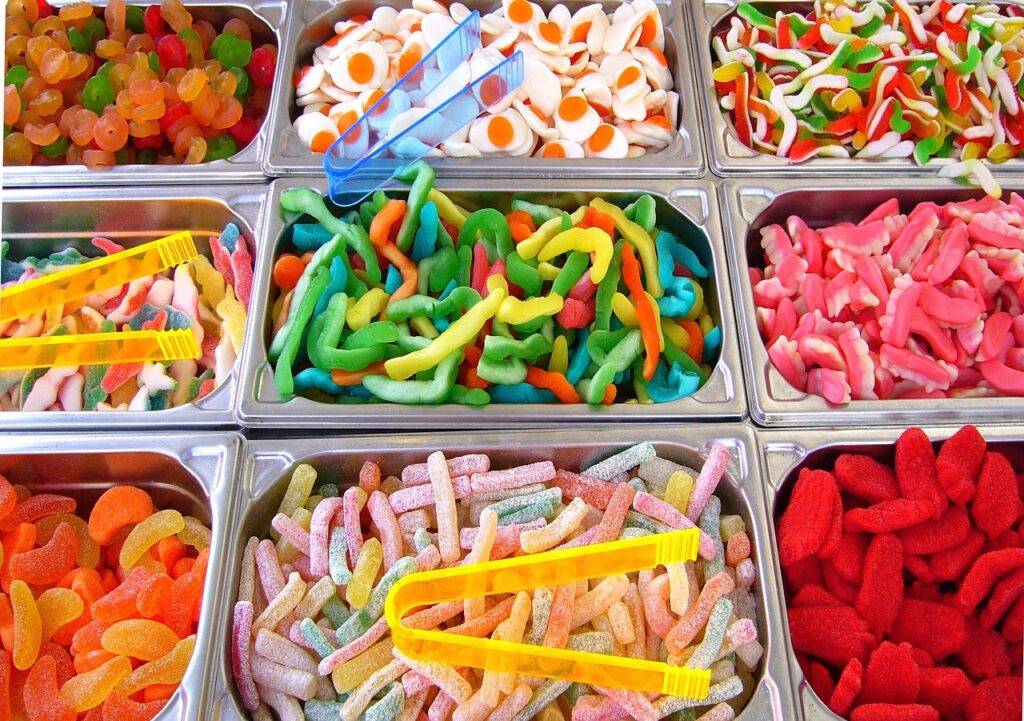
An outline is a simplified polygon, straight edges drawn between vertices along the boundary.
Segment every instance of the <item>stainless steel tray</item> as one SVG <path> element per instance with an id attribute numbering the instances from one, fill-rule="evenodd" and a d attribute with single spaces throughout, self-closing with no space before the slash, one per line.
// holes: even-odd
<path id="1" fill-rule="evenodd" d="M 79 502 L 78 513 L 87 511 L 103 491 L 115 484 L 128 484 L 143 488 L 152 495 L 158 508 L 173 508 L 213 524 L 207 582 L 204 589 L 196 647 L 179 689 L 157 717 L 160 721 L 206 719 L 209 705 L 203 694 L 211 657 L 220 640 L 216 636 L 217 607 L 225 589 L 217 580 L 227 552 L 229 518 L 232 512 L 234 480 L 242 442 L 241 436 L 231 433 L 212 433 L 200 439 L 184 434 L 100 434 L 90 436 L 28 435 L 0 437 L 0 472 L 13 484 L 24 484 L 35 493 L 55 493 L 75 497 Z"/>
<path id="2" fill-rule="evenodd" d="M 679 0 L 654 0 L 659 7 L 666 32 L 666 56 L 673 71 L 674 89 L 680 95 L 679 134 L 666 149 L 631 160 L 607 161 L 598 159 L 552 160 L 529 158 L 490 157 L 466 159 L 440 159 L 432 161 L 440 176 L 502 178 L 525 176 L 532 177 L 598 176 L 701 177 L 706 172 L 693 67 L 694 54 L 687 29 L 690 19 L 686 3 Z M 263 158 L 263 171 L 270 176 L 319 176 L 323 174 L 322 155 L 312 153 L 297 137 L 291 123 L 298 114 L 294 104 L 293 74 L 311 58 L 313 50 L 334 35 L 333 26 L 337 21 L 360 15 L 369 16 L 374 8 L 384 5 L 400 9 L 412 6 L 410 0 L 306 0 L 290 3 L 286 20 L 285 41 L 279 56 L 271 112 L 271 125 Z M 495 0 L 465 0 L 465 5 L 484 14 L 501 5 Z M 567 0 L 563 3 L 573 11 L 588 4 L 587 0 Z M 615 0 L 598 0 L 610 13 L 619 3 Z M 537 4 L 547 11 L 556 4 L 556 0 L 539 0 Z M 396 161 L 382 161 L 381 168 L 389 171 L 401 163 Z"/>
<path id="3" fill-rule="evenodd" d="M 972 398 L 929 400 L 895 400 L 853 401 L 841 407 L 831 406 L 822 398 L 793 388 L 772 365 L 758 330 L 749 272 L 751 261 L 760 262 L 759 229 L 772 223 L 784 223 L 788 214 L 800 214 L 812 226 L 864 217 L 886 199 L 896 196 L 907 206 L 924 201 L 944 202 L 980 197 L 982 191 L 949 185 L 941 180 L 916 180 L 876 179 L 865 182 L 818 179 L 752 180 L 728 180 L 721 188 L 737 315 L 742 342 L 750 415 L 756 423 L 769 426 L 840 426 L 854 423 L 865 425 L 936 422 L 1020 422 L 1024 414 L 1024 398 Z"/>
<path id="4" fill-rule="evenodd" d="M 11 243 L 11 257 L 20 259 L 28 255 L 43 255 L 70 244 L 82 250 L 91 249 L 90 239 L 99 234 L 131 247 L 184 228 L 191 230 L 199 251 L 210 257 L 209 237 L 220 232 L 228 222 L 234 222 L 245 236 L 259 273 L 259 240 L 257 232 L 268 186 L 254 184 L 205 187 L 201 193 L 190 193 L 187 187 L 168 188 L 144 187 L 109 189 L 69 188 L 58 191 L 36 189 L 6 190 L 2 207 L 3 238 Z M 229 379 L 200 402 L 159 411 L 0 412 L 0 431 L 36 429 L 63 430 L 155 428 L 164 429 L 234 426 L 236 398 L 245 351 L 253 336 L 254 314 L 250 308 L 243 350 Z"/>
<path id="5" fill-rule="evenodd" d="M 260 129 L 254 141 L 230 158 L 194 165 L 135 165 L 119 166 L 103 171 L 88 170 L 84 165 L 23 166 L 3 166 L 0 178 L 3 187 L 92 186 L 155 184 L 201 184 L 236 182 L 255 182 L 264 180 L 260 159 L 269 141 L 269 121 L 275 107 L 271 103 Z M 206 19 L 219 27 L 230 18 L 237 17 L 246 22 L 253 31 L 254 43 L 273 43 L 281 50 L 284 41 L 283 20 L 287 4 L 286 0 L 186 0 L 186 7 L 195 19 Z M 145 6 L 157 3 L 152 0 L 127 0 L 128 4 Z M 104 6 L 107 0 L 94 0 L 93 6 Z M 55 5 L 67 4 L 58 0 Z"/>
<path id="6" fill-rule="evenodd" d="M 659 216 L 669 227 L 688 228 L 705 234 L 714 269 L 714 286 L 707 295 L 713 316 L 719 318 L 724 336 L 720 358 L 706 385 L 690 398 L 666 404 L 620 404 L 598 408 L 552 404 L 494 404 L 478 409 L 454 405 L 431 406 L 404 406 L 392 404 L 372 404 L 357 406 L 324 404 L 300 397 L 283 402 L 277 392 L 266 353 L 271 325 L 271 270 L 285 224 L 278 211 L 281 194 L 289 188 L 310 186 L 324 193 L 326 180 L 280 179 L 272 184 L 260 246 L 259 274 L 254 283 L 252 314 L 259 318 L 243 367 L 243 388 L 238 420 L 246 427 L 371 429 L 376 428 L 423 428 L 446 424 L 450 427 L 488 427 L 551 423 L 633 420 L 717 420 L 744 416 L 743 389 L 724 247 L 719 229 L 717 197 L 704 183 L 688 181 L 654 183 L 639 181 L 519 181 L 512 184 L 517 194 L 534 192 L 546 203 L 580 205 L 594 195 L 623 200 L 643 193 L 650 193 L 657 199 Z M 509 181 L 440 181 L 437 187 L 451 194 L 454 200 L 469 207 L 486 203 L 501 207 L 509 203 Z"/>
<path id="7" fill-rule="evenodd" d="M 863 175 L 935 176 L 940 166 L 954 163 L 954 159 L 933 159 L 923 168 L 910 159 L 849 159 L 815 158 L 799 164 L 747 147 L 737 137 L 730 121 L 720 107 L 712 76 L 713 66 L 711 39 L 716 32 L 727 25 L 740 0 L 689 0 L 692 17 L 692 44 L 695 52 L 692 56 L 700 87 L 698 94 L 703 110 L 709 163 L 713 172 L 722 176 L 745 175 L 798 175 L 848 177 L 852 174 Z M 754 4 L 773 16 L 776 8 L 786 11 L 811 8 L 812 3 L 787 0 L 760 0 Z M 1017 159 L 990 166 L 997 175 L 1024 172 L 1024 160 Z M 908 0 L 913 4 L 931 4 L 926 0 Z M 967 4 L 975 4 L 981 0 L 963 0 Z"/>
<path id="8" fill-rule="evenodd" d="M 206 693 L 210 717 L 224 721 L 248 718 L 234 690 L 229 650 L 232 607 L 237 594 L 238 574 L 243 549 L 250 535 L 267 536 L 270 520 L 283 497 L 292 469 L 299 463 L 310 463 L 322 477 L 336 482 L 343 487 L 355 483 L 361 463 L 368 458 L 378 461 L 385 472 L 395 472 L 408 463 L 423 461 L 430 452 L 440 449 L 452 454 L 486 452 L 498 463 L 508 465 L 546 459 L 568 468 L 579 468 L 637 442 L 650 440 L 662 456 L 688 465 L 699 464 L 713 439 L 730 447 L 733 457 L 718 491 L 727 512 L 742 514 L 754 544 L 759 579 L 754 587 L 761 597 L 758 609 L 759 636 L 766 649 L 754 695 L 738 718 L 747 721 L 780 721 L 794 717 L 787 662 L 778 641 L 783 629 L 774 571 L 770 569 L 774 556 L 766 552 L 767 517 L 755 436 L 748 426 L 736 424 L 714 428 L 694 425 L 647 428 L 600 427 L 583 431 L 520 431 L 509 433 L 405 435 L 399 438 L 373 436 L 249 441 L 231 521 L 233 549 L 221 570 L 225 588 L 215 615 L 220 636 L 212 646 Z"/>
<path id="9" fill-rule="evenodd" d="M 763 542 L 770 544 L 770 551 L 761 545 L 761 553 L 770 552 L 773 559 L 778 557 L 775 523 L 782 510 L 779 501 L 788 499 L 791 485 L 801 467 L 820 468 L 833 461 L 840 453 L 849 452 L 863 453 L 892 463 L 895 443 L 904 428 L 885 427 L 865 430 L 810 429 L 757 431 L 762 453 L 763 485 L 766 495 L 765 519 L 769 531 Z M 777 655 L 786 657 L 798 715 L 787 717 L 797 721 L 843 721 L 842 717 L 834 714 L 810 687 L 796 659 L 790 639 L 781 566 L 773 563 L 774 577 L 763 582 L 777 590 L 778 620 L 785 632 L 776 646 Z M 1024 464 L 1024 438 L 1021 427 L 979 425 L 979 430 L 991 448 L 1010 454 L 1011 462 Z M 923 430 L 933 442 L 944 440 L 956 432 L 957 426 L 933 427 L 925 426 Z"/>

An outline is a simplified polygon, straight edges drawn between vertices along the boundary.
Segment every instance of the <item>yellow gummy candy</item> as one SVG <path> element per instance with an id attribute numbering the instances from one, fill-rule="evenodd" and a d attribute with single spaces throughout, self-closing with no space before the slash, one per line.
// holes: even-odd
<path id="1" fill-rule="evenodd" d="M 353 608 L 362 608 L 367 602 L 374 582 L 383 560 L 383 553 L 382 546 L 379 540 L 371 537 L 363 546 L 358 557 L 351 579 L 347 587 L 346 599 Z"/>
<path id="2" fill-rule="evenodd" d="M 567 341 L 565 336 L 559 335 L 553 340 L 551 356 L 549 362 L 548 369 L 550 372 L 565 373 L 568 367 L 568 348 Z"/>
<path id="3" fill-rule="evenodd" d="M 667 483 L 663 500 L 678 509 L 681 513 L 685 513 L 694 485 L 694 478 L 684 471 L 676 471 L 670 477 Z"/>
<path id="4" fill-rule="evenodd" d="M 177 635 L 165 624 L 149 619 L 129 619 L 116 622 L 105 631 L 101 638 L 101 644 L 104 650 L 116 655 L 121 655 L 148 661 L 160 658 L 171 651 L 179 641 Z"/>
<path id="5" fill-rule="evenodd" d="M 425 316 L 417 316 L 409 320 L 409 324 L 412 330 L 421 336 L 429 339 L 433 339 L 439 336 L 439 333 L 429 318 Z"/>
<path id="6" fill-rule="evenodd" d="M 184 521 L 180 512 L 171 509 L 156 512 L 136 525 L 129 534 L 122 547 L 119 560 L 121 566 L 126 569 L 133 568 L 145 552 L 162 539 L 179 533 L 184 527 Z"/>
<path id="7" fill-rule="evenodd" d="M 654 242 L 649 233 L 636 223 L 628 219 L 622 209 L 600 198 L 596 198 L 591 201 L 590 206 L 603 213 L 611 215 L 620 234 L 635 247 L 639 255 L 644 271 L 646 291 L 656 299 L 662 297 L 664 293 L 658 273 L 658 265 Z"/>
<path id="8" fill-rule="evenodd" d="M 280 538 L 277 543 L 276 549 L 279 560 L 283 563 L 292 563 L 302 554 L 299 550 L 284 538 Z M 291 516 L 291 520 L 307 532 L 310 528 L 312 513 L 304 506 L 295 510 Z"/>
<path id="9" fill-rule="evenodd" d="M 303 463 L 297 466 L 293 472 L 288 486 L 277 512 L 289 516 L 297 509 L 304 506 L 311 493 L 314 484 L 317 478 L 317 472 L 312 466 Z"/>
<path id="10" fill-rule="evenodd" d="M 676 347 L 685 352 L 687 352 L 690 346 L 690 337 L 686 330 L 671 319 L 662 319 L 661 324 L 663 335 L 669 339 Z"/>
<path id="11" fill-rule="evenodd" d="M 216 270 L 205 256 L 201 255 L 191 261 L 190 265 L 196 285 L 201 289 L 201 296 L 210 308 L 215 308 L 223 300 L 225 293 L 225 280 L 222 274 Z"/>
<path id="12" fill-rule="evenodd" d="M 84 604 L 81 597 L 75 592 L 66 588 L 51 588 L 42 593 L 36 601 L 37 608 L 41 621 L 41 641 L 48 641 L 60 627 L 80 617 L 84 611 Z"/>
<path id="13" fill-rule="evenodd" d="M 428 194 L 428 200 L 434 203 L 437 208 L 439 216 L 446 222 L 458 229 L 461 229 L 465 223 L 467 216 L 447 195 L 436 189 L 432 188 Z"/>
<path id="14" fill-rule="evenodd" d="M 87 711 L 101 704 L 115 687 L 127 676 L 133 671 L 130 660 L 124 656 L 116 656 L 93 670 L 74 676 L 63 685 L 60 690 L 61 695 L 79 712 Z"/>
<path id="15" fill-rule="evenodd" d="M 553 316 L 562 310 L 564 303 L 563 297 L 555 293 L 545 296 L 536 297 L 526 300 L 521 300 L 511 296 L 504 299 L 495 315 L 496 320 L 514 325 L 526 323 L 543 316 Z"/>
<path id="16" fill-rule="evenodd" d="M 723 83 L 727 83 L 732 82 L 746 71 L 746 67 L 740 61 L 733 61 L 720 66 L 714 70 L 713 77 L 716 82 Z"/>
<path id="17" fill-rule="evenodd" d="M 698 318 L 705 309 L 704 300 L 704 292 L 702 286 L 697 283 L 691 283 L 690 285 L 695 294 L 695 300 L 690 310 L 685 317 L 686 320 L 694 320 Z"/>
<path id="18" fill-rule="evenodd" d="M 246 322 L 246 313 L 244 307 L 235 297 L 233 289 L 229 286 L 223 298 L 215 307 L 217 314 L 222 318 L 222 328 L 224 333 L 229 339 L 237 355 L 241 352 Z"/>
<path id="19" fill-rule="evenodd" d="M 370 290 L 349 307 L 346 316 L 346 324 L 354 330 L 358 330 L 365 326 L 386 307 L 389 296 L 383 289 L 374 287 Z"/>
<path id="20" fill-rule="evenodd" d="M 331 674 L 332 681 L 338 694 L 346 693 L 358 687 L 368 677 L 374 672 L 388 663 L 393 659 L 393 643 L 389 637 L 371 647 L 361 654 L 337 667 Z"/>
<path id="21" fill-rule="evenodd" d="M 10 597 L 14 621 L 14 638 L 13 661 L 16 668 L 23 671 L 29 669 L 37 659 L 41 643 L 42 633 L 42 624 L 40 614 L 35 600 L 27 584 L 21 580 L 16 580 L 11 583 L 10 590 Z"/>
<path id="22" fill-rule="evenodd" d="M 538 272 L 543 281 L 552 281 L 557 278 L 561 271 L 562 268 L 549 262 L 540 262 L 538 265 Z"/>
<path id="23" fill-rule="evenodd" d="M 590 272 L 590 280 L 597 285 L 605 276 L 613 255 L 613 246 L 611 238 L 606 231 L 596 227 L 583 229 L 576 227 L 561 232 L 544 245 L 537 256 L 539 261 L 548 261 L 567 252 L 576 251 L 594 254 Z"/>
<path id="24" fill-rule="evenodd" d="M 184 524 L 183 528 L 177 535 L 179 540 L 184 544 L 193 547 L 199 552 L 210 545 L 211 531 L 206 525 L 193 516 L 184 516 L 183 519 Z"/>
<path id="25" fill-rule="evenodd" d="M 532 234 L 517 244 L 517 252 L 522 258 L 527 260 L 535 257 L 548 242 L 562 231 L 562 216 L 559 215 L 546 221 Z M 586 207 L 582 207 L 570 215 L 570 223 L 574 226 L 582 221 L 586 211 Z"/>
<path id="26" fill-rule="evenodd" d="M 193 654 L 196 642 L 196 635 L 191 635 L 179 641 L 165 654 L 148 663 L 142 665 L 129 673 L 117 687 L 120 692 L 126 695 L 134 694 L 149 686 L 156 684 L 179 684 L 183 677 Z"/>

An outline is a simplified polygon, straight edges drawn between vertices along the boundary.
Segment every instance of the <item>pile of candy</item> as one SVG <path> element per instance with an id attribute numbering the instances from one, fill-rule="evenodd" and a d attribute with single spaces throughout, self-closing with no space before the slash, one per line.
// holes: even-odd
<path id="1" fill-rule="evenodd" d="M 3 162 L 7 165 L 83 164 L 94 169 L 137 163 L 196 163 L 228 158 L 253 140 L 265 114 L 276 65 L 276 49 L 272 44 L 253 48 L 251 28 L 237 17 L 227 21 L 220 33 L 208 20 L 195 21 L 179 0 L 167 0 L 145 8 L 118 0 L 109 0 L 102 9 L 85 2 L 68 3 L 55 10 L 43 0 L 12 0 L 7 3 L 5 68 Z"/>
<path id="2" fill-rule="evenodd" d="M 0 372 L 0 411 L 161 410 L 199 401 L 228 379 L 242 347 L 254 265 L 245 240 L 234 224 L 228 224 L 221 234 L 210 239 L 213 264 L 202 255 L 187 264 L 39 313 L 24 320 L 0 324 L 0 337 L 23 337 L 136 330 L 192 329 L 203 354 L 199 360 L 181 360 L 168 363 L 132 363 L 64 367 Z M 0 280 L 5 288 L 91 260 L 72 247 L 41 258 L 29 257 L 19 262 L 9 260 L 10 244 L 4 240 L 0 244 Z M 91 243 L 106 254 L 122 251 L 122 245 L 98 236 Z"/>
<path id="3" fill-rule="evenodd" d="M 723 515 L 721 502 L 714 492 L 728 462 L 728 449 L 715 443 L 700 473 L 657 456 L 649 442 L 615 454 L 577 474 L 545 461 L 494 471 L 489 456 L 478 454 L 446 458 L 441 451 L 386 478 L 377 464 L 368 460 L 359 471 L 359 485 L 340 490 L 345 479 L 319 480 L 311 465 L 297 465 L 272 525 L 278 542 L 252 537 L 245 548 L 232 634 L 233 670 L 240 699 L 251 712 L 269 706 L 281 721 L 306 718 L 382 721 L 417 718 L 423 710 L 429 719 L 526 721 L 534 717 L 580 721 L 653 721 L 682 710 L 708 709 L 703 721 L 731 721 L 750 697 L 763 648 L 758 641 L 751 542 L 741 516 Z M 712 670 L 710 695 L 700 701 L 520 676 L 510 676 L 408 659 L 395 650 L 382 612 L 389 589 L 400 578 L 420 570 L 696 527 L 702 531 L 698 561 L 576 584 L 436 605 L 407 616 L 403 622 L 418 628 L 656 660 Z"/>
<path id="4" fill-rule="evenodd" d="M 888 200 L 856 225 L 846 221 L 820 230 L 811 229 L 799 216 L 789 216 L 785 228 L 775 224 L 761 230 L 766 268 L 750 270 L 759 328 L 775 368 L 795 387 L 837 404 L 866 399 L 1024 396 L 1024 199 L 1013 193 L 1008 204 L 991 198 L 947 204 L 921 203 L 904 216 L 896 198 Z"/>
<path id="5" fill-rule="evenodd" d="M 987 721 L 1020 718 L 1024 627 L 1024 552 L 1020 521 L 1024 466 L 1014 467 L 1004 454 L 990 450 L 974 426 L 964 426 L 935 452 L 927 436 L 918 428 L 907 429 L 895 444 L 895 463 L 891 466 L 863 454 L 840 454 L 830 470 L 802 468 L 778 527 L 779 559 L 783 567 L 792 644 L 805 675 L 814 690 L 832 711 L 853 721 L 937 721 L 941 718 Z"/>
<path id="6" fill-rule="evenodd" d="M 945 0 L 927 3 L 842 1 L 816 4 L 806 13 L 777 11 L 770 17 L 748 3 L 740 3 L 728 27 L 711 40 L 715 61 L 714 80 L 722 109 L 728 113 L 739 140 L 749 147 L 799 162 L 815 157 L 911 158 L 921 165 L 933 157 L 962 159 L 941 172 L 949 176 L 974 175 L 990 193 L 999 196 L 998 186 L 979 158 L 997 162 L 1019 157 L 1024 149 L 1024 125 L 1021 121 L 1021 84 L 1024 80 L 1024 13 L 1019 5 L 952 3 Z"/>
<path id="7" fill-rule="evenodd" d="M 290 243 L 298 254 L 279 254 L 272 273 L 280 294 L 273 308 L 273 338 L 269 351 L 279 392 L 286 398 L 298 391 L 335 402 L 383 401 L 420 404 L 459 403 L 466 404 L 559 402 L 601 404 L 634 398 L 642 402 L 667 402 L 690 396 L 704 383 L 717 356 L 722 334 L 709 315 L 700 280 L 711 274 L 695 252 L 657 223 L 654 198 L 645 194 L 624 209 L 598 198 L 571 213 L 513 198 L 508 215 L 489 207 L 468 213 L 434 187 L 431 167 L 421 162 L 404 171 L 412 186 L 407 200 L 390 199 L 381 191 L 340 220 L 330 213 L 318 191 L 290 189 L 280 199 L 284 213 L 311 215 L 316 224 L 303 218 L 290 228 Z"/>
<path id="8" fill-rule="evenodd" d="M 679 99 L 665 55 L 665 33 L 657 5 L 651 0 L 625 0 L 608 16 L 599 4 L 583 5 L 574 14 L 563 4 L 555 5 L 548 14 L 528 0 L 502 0 L 501 9 L 482 16 L 482 48 L 469 61 L 473 80 L 518 49 L 526 55 L 523 85 L 440 146 L 438 155 L 469 157 L 494 154 L 556 158 L 627 158 L 667 148 L 677 133 Z M 415 0 L 410 8 L 377 7 L 370 18 L 360 17 L 336 23 L 335 36 L 314 51 L 312 65 L 301 68 L 296 81 L 296 102 L 303 112 L 293 123 L 298 137 L 315 152 L 323 152 L 407 72 L 471 13 L 462 3 L 443 4 L 434 0 Z M 406 127 L 418 110 L 414 108 L 394 115 L 392 127 Z"/>
<path id="9" fill-rule="evenodd" d="M 157 510 L 147 492 L 132 486 L 114 486 L 99 497 L 86 520 L 76 514 L 76 500 L 53 494 L 32 495 L 24 486 L 12 486 L 0 475 L 0 529 L 3 533 L 3 565 L 0 603 L 0 717 L 72 721 L 82 714 L 88 719 L 145 721 L 155 716 L 176 691 L 193 653 L 209 553 L 210 529 L 198 519 L 173 510 Z"/>

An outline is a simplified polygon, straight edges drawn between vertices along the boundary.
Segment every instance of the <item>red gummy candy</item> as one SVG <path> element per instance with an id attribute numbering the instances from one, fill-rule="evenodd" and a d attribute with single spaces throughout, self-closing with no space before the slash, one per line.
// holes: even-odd
<path id="1" fill-rule="evenodd" d="M 842 498 L 838 487 L 835 487 L 831 521 L 824 542 L 814 555 L 820 559 L 827 559 L 833 556 L 837 550 L 843 534 L 843 520 L 844 508 Z"/>
<path id="2" fill-rule="evenodd" d="M 0 521 L 0 531 L 6 532 L 11 530 L 23 523 L 33 523 L 41 518 L 60 513 L 74 513 L 77 504 L 75 500 L 64 496 L 51 494 L 38 494 L 30 497 L 15 506 L 15 508 Z"/>
<path id="3" fill-rule="evenodd" d="M 895 474 L 891 469 L 868 456 L 859 454 L 843 454 L 838 457 L 834 465 L 835 479 L 842 490 L 859 499 L 872 503 L 895 499 L 899 496 Z"/>
<path id="4" fill-rule="evenodd" d="M 958 655 L 959 664 L 971 678 L 977 681 L 1009 674 L 1011 665 L 1006 640 L 994 630 L 981 628 L 972 617 L 966 621 L 967 639 Z"/>
<path id="5" fill-rule="evenodd" d="M 895 448 L 895 465 L 897 482 L 901 496 L 908 499 L 925 501 L 932 505 L 934 518 L 940 517 L 948 504 L 948 499 L 939 486 L 937 476 L 935 455 L 931 442 L 920 428 L 908 428 L 897 441 Z"/>
<path id="6" fill-rule="evenodd" d="M 148 721 L 156 716 L 167 703 L 167 699 L 141 703 L 125 696 L 117 691 L 113 691 L 102 704 L 102 721 Z"/>
<path id="7" fill-rule="evenodd" d="M 821 562 L 812 555 L 797 562 L 789 564 L 783 564 L 783 572 L 786 588 L 793 592 L 797 592 L 804 586 L 811 583 L 819 585 L 824 584 L 821 568 Z"/>
<path id="8" fill-rule="evenodd" d="M 949 581 L 961 579 L 966 571 L 980 555 L 985 545 L 985 536 L 979 531 L 971 529 L 962 543 L 957 547 L 932 555 L 930 563 L 931 569 L 937 581 Z"/>
<path id="9" fill-rule="evenodd" d="M 77 717 L 75 710 L 59 692 L 56 663 L 51 656 L 44 656 L 39 658 L 30 670 L 26 679 L 23 694 L 24 706 L 29 719 L 52 721 L 75 721 Z"/>
<path id="10" fill-rule="evenodd" d="M 1015 602 L 1024 592 L 1024 569 L 1021 569 L 1000 581 L 994 588 L 990 599 L 980 615 L 980 625 L 984 628 L 990 628 L 994 627 Z"/>
<path id="11" fill-rule="evenodd" d="M 890 630 L 900 611 L 903 601 L 903 549 L 900 541 L 894 534 L 883 534 L 872 539 L 865 555 L 862 584 L 857 596 L 855 606 L 858 613 L 867 623 L 876 638 L 880 638 Z"/>
<path id="12" fill-rule="evenodd" d="M 13 579 L 20 579 L 31 585 L 50 585 L 55 583 L 73 568 L 78 550 L 78 541 L 70 525 L 62 522 L 57 527 L 48 543 L 38 548 L 13 555 L 10 560 L 9 571 Z"/>
<path id="13" fill-rule="evenodd" d="M 968 721 L 1002 721 L 1019 717 L 1021 712 L 1022 698 L 1021 679 L 1018 677 L 1006 676 L 987 680 L 977 685 L 974 689 L 964 708 Z"/>
<path id="14" fill-rule="evenodd" d="M 920 688 L 919 670 L 913 658 L 910 645 L 905 643 L 897 645 L 886 641 L 882 643 L 871 653 L 863 675 L 862 688 L 857 701 L 864 704 L 877 703 L 910 704 L 917 700 Z"/>
<path id="15" fill-rule="evenodd" d="M 808 584 L 801 589 L 793 599 L 792 604 L 794 607 L 807 606 L 840 606 L 845 605 L 840 599 L 826 589 L 815 584 Z"/>
<path id="16" fill-rule="evenodd" d="M 921 704 L 889 704 L 879 703 L 862 705 L 854 709 L 850 717 L 851 721 L 939 721 L 939 713 L 934 707 Z"/>
<path id="17" fill-rule="evenodd" d="M 834 691 L 835 685 L 828 668 L 822 664 L 812 660 L 809 664 L 809 668 L 808 679 L 812 689 L 822 700 L 831 698 Z"/>
<path id="18" fill-rule="evenodd" d="M 857 587 L 845 581 L 835 570 L 829 561 L 827 560 L 822 563 L 821 571 L 826 589 L 837 597 L 846 605 L 854 605 L 856 601 L 858 593 Z"/>
<path id="19" fill-rule="evenodd" d="M 958 668 L 940 667 L 938 668 L 921 668 L 919 673 L 920 683 L 920 691 L 918 699 L 923 703 L 935 707 L 943 715 L 949 714 L 964 704 L 974 690 L 974 685 L 964 672 Z"/>
<path id="20" fill-rule="evenodd" d="M 844 533 L 835 553 L 829 560 L 837 574 L 850 583 L 857 585 L 861 584 L 864 556 L 868 543 L 868 537 L 863 534 Z"/>
<path id="21" fill-rule="evenodd" d="M 1024 637 L 1024 596 L 1021 596 L 1014 604 L 1006 615 L 1001 628 L 1003 637 L 1010 642 L 1015 642 Z"/>
<path id="22" fill-rule="evenodd" d="M 911 527 L 933 516 L 934 511 L 932 504 L 926 501 L 900 498 L 875 504 L 866 508 L 855 508 L 846 512 L 844 522 L 845 532 L 887 533 Z"/>
<path id="23" fill-rule="evenodd" d="M 813 606 L 788 609 L 788 617 L 793 649 L 838 667 L 843 665 L 851 658 L 866 659 L 875 642 L 865 621 L 859 617 L 854 609 L 848 606 Z"/>
<path id="24" fill-rule="evenodd" d="M 965 504 L 973 498 L 975 491 L 975 481 L 985 456 L 986 442 L 975 426 L 965 426 L 943 443 L 936 460 L 936 471 L 940 486 L 953 503 Z"/>
<path id="25" fill-rule="evenodd" d="M 12 662 L 10 656 L 5 652 L 0 654 L 0 718 L 5 719 L 11 718 L 11 699 L 10 694 Z"/>
<path id="26" fill-rule="evenodd" d="M 861 690 L 862 686 L 864 667 L 860 660 L 856 658 L 851 658 L 844 668 L 833 693 L 828 702 L 828 707 L 835 713 L 844 717 L 849 711 Z"/>
<path id="27" fill-rule="evenodd" d="M 825 542 L 832 520 L 833 502 L 836 486 L 834 477 L 827 471 L 802 469 L 796 483 L 788 506 L 778 523 L 779 558 L 782 565 L 788 565 L 814 554 Z"/>
<path id="28" fill-rule="evenodd" d="M 926 652 L 933 660 L 938 661 L 959 651 L 966 641 L 967 633 L 964 618 L 956 609 L 944 604 L 913 598 L 906 598 L 903 603 L 890 632 L 889 637 L 893 642 L 905 642 Z"/>
<path id="29" fill-rule="evenodd" d="M 1003 454 L 992 452 L 985 454 L 985 459 L 978 477 L 976 493 L 971 508 L 971 514 L 977 527 L 991 539 L 995 539 L 1013 526 L 1019 515 L 1020 500 L 1013 468 Z"/>
<path id="30" fill-rule="evenodd" d="M 919 582 L 927 584 L 933 583 L 935 579 L 928 562 L 925 558 L 906 553 L 904 555 L 904 566 L 915 578 Z"/>
<path id="31" fill-rule="evenodd" d="M 956 598 L 957 607 L 966 615 L 971 614 L 982 600 L 987 596 L 994 585 L 1001 577 L 1024 566 L 1024 548 L 1012 548 L 985 553 L 976 560 L 964 578 Z"/>
<path id="32" fill-rule="evenodd" d="M 13 487 L 2 474 L 0 476 L 0 519 L 4 518 L 13 510 L 17 503 L 17 497 Z"/>
<path id="33" fill-rule="evenodd" d="M 947 550 L 960 545 L 967 537 L 971 529 L 971 522 L 965 507 L 952 504 L 938 520 L 931 519 L 898 532 L 906 552 L 917 555 L 927 555 Z"/>

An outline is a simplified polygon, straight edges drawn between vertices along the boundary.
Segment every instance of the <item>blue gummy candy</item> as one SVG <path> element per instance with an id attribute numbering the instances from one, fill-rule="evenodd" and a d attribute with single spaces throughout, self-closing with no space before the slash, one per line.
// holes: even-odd
<path id="1" fill-rule="evenodd" d="M 234 223 L 227 223 L 219 238 L 220 245 L 229 253 L 233 253 L 236 248 L 239 235 L 239 229 Z"/>

